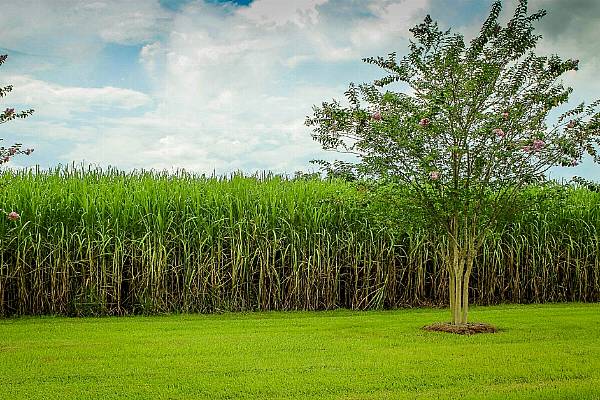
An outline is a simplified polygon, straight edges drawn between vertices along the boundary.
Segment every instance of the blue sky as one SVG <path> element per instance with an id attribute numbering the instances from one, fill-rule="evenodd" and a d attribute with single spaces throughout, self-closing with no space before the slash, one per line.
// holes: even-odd
<path id="1" fill-rule="evenodd" d="M 36 109 L 33 118 L 0 126 L 0 134 L 6 145 L 18 141 L 37 150 L 30 156 L 17 158 L 9 164 L 13 167 L 39 165 L 47 167 L 74 162 L 123 168 L 185 169 L 203 173 L 266 170 L 283 173 L 312 169 L 308 161 L 325 155 L 303 124 L 313 105 L 334 98 L 341 99 L 349 82 L 367 82 L 382 75 L 376 68 L 359 61 L 364 57 L 406 52 L 409 28 L 421 21 L 426 14 L 469 37 L 476 33 L 492 2 L 487 0 L 246 0 L 225 2 L 217 0 L 26 0 L 4 4 L 0 20 L 0 52 L 10 56 L 0 71 L 0 85 L 14 84 L 14 92 L 0 106 Z M 600 92 L 600 61 L 599 32 L 600 2 L 593 0 L 530 0 L 531 9 L 545 8 L 550 12 L 538 29 L 544 36 L 539 51 L 582 60 L 578 74 L 568 76 L 565 82 L 574 88 L 573 102 L 591 99 Z M 600 180 L 597 166 L 588 160 L 576 168 L 552 170 L 553 177 L 581 176 Z M 505 1 L 505 16 L 513 10 L 514 0 Z"/>

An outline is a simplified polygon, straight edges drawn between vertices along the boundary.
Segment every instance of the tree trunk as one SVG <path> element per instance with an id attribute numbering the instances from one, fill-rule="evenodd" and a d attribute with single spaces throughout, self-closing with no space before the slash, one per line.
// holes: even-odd
<path id="1" fill-rule="evenodd" d="M 455 314 L 455 276 L 452 270 L 452 268 L 448 268 L 449 272 L 449 296 L 450 308 L 452 316 L 452 321 L 454 324 Z"/>
<path id="2" fill-rule="evenodd" d="M 474 256 L 473 251 L 472 240 L 470 240 L 469 248 L 467 253 L 466 264 L 466 270 L 463 279 L 463 287 L 462 302 L 463 300 L 462 308 L 462 323 L 465 324 L 468 322 L 469 296 L 468 290 L 469 288 L 469 282 L 472 270 Z"/>
<path id="3" fill-rule="evenodd" d="M 469 300 L 469 282 L 472 270 L 475 253 L 474 232 L 468 229 L 464 232 L 464 241 L 461 241 L 461 233 L 459 229 L 458 216 L 452 217 L 450 239 L 448 251 L 446 253 L 446 264 L 449 274 L 449 296 L 452 319 L 451 323 L 454 325 L 466 324 L 468 320 Z"/>

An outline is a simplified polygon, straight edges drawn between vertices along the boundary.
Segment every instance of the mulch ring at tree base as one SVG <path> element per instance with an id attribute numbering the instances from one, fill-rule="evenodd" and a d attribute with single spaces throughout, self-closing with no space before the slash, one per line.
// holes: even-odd
<path id="1" fill-rule="evenodd" d="M 492 325 L 484 323 L 470 323 L 458 325 L 454 325 L 450 323 L 436 323 L 423 327 L 423 329 L 428 331 L 445 332 L 458 334 L 465 335 L 471 335 L 481 333 L 494 333 L 498 331 L 496 327 Z"/>

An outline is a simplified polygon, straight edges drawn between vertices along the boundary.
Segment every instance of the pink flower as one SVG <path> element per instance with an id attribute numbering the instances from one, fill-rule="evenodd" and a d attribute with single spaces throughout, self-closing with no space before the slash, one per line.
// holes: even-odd
<path id="1" fill-rule="evenodd" d="M 438 180 L 440 176 L 440 173 L 437 171 L 434 171 L 430 172 L 429 176 L 431 180 Z"/>
<path id="2" fill-rule="evenodd" d="M 382 117 L 379 111 L 377 111 L 372 114 L 372 119 L 379 121 L 382 120 Z"/>
<path id="3" fill-rule="evenodd" d="M 543 140 L 539 139 L 535 139 L 533 142 L 533 149 L 537 151 L 544 147 L 545 143 Z"/>
<path id="4" fill-rule="evenodd" d="M 574 128 L 575 126 L 575 121 L 571 120 L 567 125 L 567 128 Z"/>
<path id="5" fill-rule="evenodd" d="M 509 115 L 509 113 L 507 112 L 503 112 L 502 115 L 505 120 L 508 119 Z"/>
<path id="6" fill-rule="evenodd" d="M 530 153 L 532 151 L 532 147 L 528 145 L 527 145 L 523 147 L 523 151 L 524 151 L 528 153 Z"/>
<path id="7" fill-rule="evenodd" d="M 2 161 L 5 162 L 5 163 L 10 161 L 10 158 L 7 156 L 3 158 Z"/>
<path id="8" fill-rule="evenodd" d="M 506 134 L 501 128 L 494 128 L 492 132 L 497 136 L 500 138 L 504 138 Z"/>
<path id="9" fill-rule="evenodd" d="M 574 167 L 578 165 L 579 164 L 577 160 L 576 159 L 572 159 L 569 165 L 569 166 Z"/>
<path id="10" fill-rule="evenodd" d="M 33 148 L 29 149 L 26 149 L 25 152 L 26 155 L 30 155 L 34 150 Z"/>
<path id="11" fill-rule="evenodd" d="M 420 126 L 425 127 L 427 127 L 429 125 L 430 121 L 428 118 L 422 118 L 419 122 Z"/>
<path id="12" fill-rule="evenodd" d="M 17 212 L 13 211 L 11 211 L 11 212 L 7 214 L 8 219 L 12 221 L 18 220 L 20 217 L 20 216 Z"/>

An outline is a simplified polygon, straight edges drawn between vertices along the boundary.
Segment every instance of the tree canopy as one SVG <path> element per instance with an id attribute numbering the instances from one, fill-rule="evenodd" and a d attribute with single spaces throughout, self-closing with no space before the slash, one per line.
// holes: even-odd
<path id="1" fill-rule="evenodd" d="M 11 158 L 18 154 L 24 154 L 28 155 L 32 153 L 34 149 L 21 150 L 21 143 L 17 143 L 7 148 L 3 146 L 0 147 L 0 165 L 9 162 Z M 33 114 L 34 110 L 32 109 L 21 111 L 17 111 L 13 108 L 7 107 L 4 111 L 0 111 L 0 124 L 4 124 L 17 118 L 25 118 Z M 13 85 L 8 85 L 0 88 L 0 99 L 2 99 L 8 95 L 13 89 Z M 7 55 L 0 55 L 0 66 L 5 63 L 8 57 Z"/>

